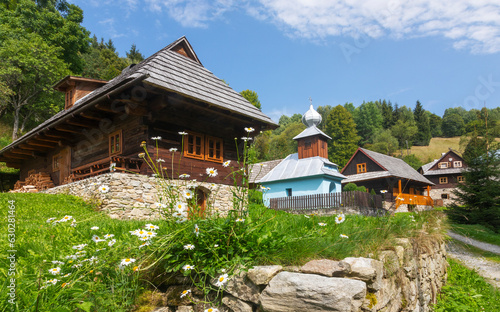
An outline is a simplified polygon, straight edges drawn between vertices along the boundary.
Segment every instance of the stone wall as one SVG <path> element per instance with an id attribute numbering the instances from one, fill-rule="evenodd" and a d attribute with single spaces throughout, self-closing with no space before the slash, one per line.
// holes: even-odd
<path id="1" fill-rule="evenodd" d="M 408 239 L 398 239 L 394 247 L 380 252 L 377 259 L 365 258 L 347 258 L 340 261 L 326 260 L 313 260 L 300 267 L 258 266 L 230 278 L 224 290 L 224 296 L 219 311 L 248 312 L 340 311 L 345 312 L 394 312 L 398 311 L 413 312 L 429 312 L 447 276 L 446 270 L 447 266 L 445 246 L 444 242 L 427 237 L 419 242 L 412 242 Z M 181 290 L 186 290 L 186 286 L 171 284 L 164 295 L 165 306 L 156 308 L 155 312 L 192 311 L 204 311 L 208 306 L 201 303 L 200 291 L 194 290 L 189 294 L 190 298 L 179 299 Z"/>
<path id="2" fill-rule="evenodd" d="M 78 196 L 85 200 L 98 204 L 102 210 L 108 213 L 112 218 L 125 219 L 156 219 L 160 217 L 160 210 L 157 203 L 161 202 L 167 204 L 166 200 L 159 200 L 163 192 L 158 193 L 158 189 L 165 189 L 168 185 L 173 186 L 180 192 L 188 189 L 188 184 L 194 184 L 208 196 L 208 205 L 213 212 L 225 215 L 233 206 L 233 187 L 228 185 L 216 184 L 205 182 L 195 182 L 187 180 L 173 180 L 166 182 L 166 184 L 159 188 L 157 182 L 164 181 L 154 177 L 150 177 L 143 175 L 114 172 L 93 177 L 48 189 L 44 193 L 55 194 L 68 194 Z M 100 192 L 101 185 L 108 187 L 107 192 Z"/>
<path id="3" fill-rule="evenodd" d="M 430 193 L 430 197 L 434 200 L 443 200 L 443 205 L 446 206 L 450 205 L 455 202 L 455 200 L 458 198 L 454 195 L 454 191 L 456 191 L 456 188 L 434 188 L 436 189 L 431 189 Z M 447 194 L 447 199 L 443 198 L 443 194 Z"/>

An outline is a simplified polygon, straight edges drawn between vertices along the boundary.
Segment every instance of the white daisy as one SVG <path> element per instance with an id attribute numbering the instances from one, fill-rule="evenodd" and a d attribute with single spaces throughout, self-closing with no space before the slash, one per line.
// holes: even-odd
<path id="1" fill-rule="evenodd" d="M 163 208 L 161 209 L 167 208 L 167 205 L 162 203 L 156 203 L 156 206 L 159 208 Z"/>
<path id="2" fill-rule="evenodd" d="M 99 188 L 100 192 L 103 193 L 107 193 L 109 191 L 109 187 L 105 185 L 101 185 Z"/>
<path id="3" fill-rule="evenodd" d="M 164 159 L 160 158 L 156 159 L 156 162 L 159 163 L 163 163 L 166 161 Z"/>
<path id="4" fill-rule="evenodd" d="M 121 267 L 127 266 L 132 263 L 136 261 L 136 259 L 128 258 L 124 259 L 123 259 L 120 264 Z"/>
<path id="5" fill-rule="evenodd" d="M 328 224 L 324 223 L 321 222 L 317 224 L 320 226 L 325 226 Z"/>
<path id="6" fill-rule="evenodd" d="M 54 275 L 60 274 L 61 269 L 59 268 L 61 267 L 55 267 L 57 268 L 53 268 L 49 269 L 49 273 L 53 274 Z"/>
<path id="7" fill-rule="evenodd" d="M 170 148 L 169 151 L 171 152 L 175 152 L 179 149 L 175 148 Z"/>
<path id="8" fill-rule="evenodd" d="M 63 275 L 63 277 L 68 277 L 72 274 L 70 273 L 66 273 L 68 274 Z"/>
<path id="9" fill-rule="evenodd" d="M 340 237 L 343 238 L 349 238 L 347 235 L 341 234 L 340 233 Z"/>
<path id="10" fill-rule="evenodd" d="M 190 265 L 186 264 L 188 265 L 185 265 L 181 268 L 186 271 L 194 269 L 194 266 Z"/>
<path id="11" fill-rule="evenodd" d="M 239 218 L 234 221 L 236 222 L 243 222 L 246 220 L 242 218 Z"/>
<path id="12" fill-rule="evenodd" d="M 216 177 L 218 174 L 217 169 L 213 168 L 208 168 L 207 167 L 206 172 L 209 177 Z"/>
<path id="13" fill-rule="evenodd" d="M 225 161 L 222 165 L 224 166 L 222 167 L 228 167 L 230 164 L 231 160 L 229 160 Z"/>
<path id="14" fill-rule="evenodd" d="M 104 236 L 105 239 L 111 238 L 115 236 L 114 234 L 107 234 L 105 235 Z"/>
<path id="15" fill-rule="evenodd" d="M 89 229 L 94 230 L 98 230 L 99 228 L 100 227 L 94 226 Z"/>
<path id="16" fill-rule="evenodd" d="M 145 225 L 146 229 L 153 230 L 159 229 L 159 226 L 158 226 L 151 224 L 147 224 Z"/>
<path id="17" fill-rule="evenodd" d="M 186 211 L 176 211 L 178 212 L 174 212 L 173 215 L 174 217 L 182 219 L 185 218 L 187 218 L 188 214 Z"/>
<path id="18" fill-rule="evenodd" d="M 311 217 L 307 215 L 303 215 L 305 216 L 304 217 L 309 218 Z"/>
<path id="19" fill-rule="evenodd" d="M 147 233 L 146 231 L 145 237 L 151 238 L 157 236 L 157 233 L 156 232 L 148 231 Z"/>
<path id="20" fill-rule="evenodd" d="M 197 224 L 195 224 L 194 228 L 194 232 L 196 235 L 197 237 L 199 234 L 199 228 Z"/>
<path id="21" fill-rule="evenodd" d="M 178 134 L 184 136 L 184 135 L 188 135 L 188 133 L 183 131 L 179 132 L 178 133 Z"/>
<path id="22" fill-rule="evenodd" d="M 250 137 L 241 137 L 242 140 L 246 142 L 247 141 L 252 140 L 252 138 Z"/>
<path id="23" fill-rule="evenodd" d="M 193 197 L 193 193 L 189 190 L 185 190 L 183 193 L 184 197 L 188 199 L 191 199 Z"/>
<path id="24" fill-rule="evenodd" d="M 184 249 L 187 250 L 192 250 L 196 247 L 194 245 L 190 244 L 186 244 L 185 246 L 184 244 Z"/>
<path id="25" fill-rule="evenodd" d="M 95 235 L 92 237 L 92 240 L 96 243 L 105 241 L 105 239 L 101 239 L 99 236 Z"/>
<path id="26" fill-rule="evenodd" d="M 343 214 L 338 215 L 335 219 L 335 221 L 338 225 L 339 224 L 345 221 L 345 215 Z"/>
<path id="27" fill-rule="evenodd" d="M 187 204 L 182 202 L 177 202 L 175 208 L 176 211 L 181 212 L 185 212 L 187 209 Z"/>
<path id="28" fill-rule="evenodd" d="M 180 298 L 182 298 L 189 294 L 190 292 L 191 294 L 191 290 L 187 289 L 189 290 L 185 290 L 181 292 Z"/>
<path id="29" fill-rule="evenodd" d="M 49 284 L 49 283 L 54 285 L 59 281 L 56 279 L 51 279 L 45 282 L 48 284 Z"/>
<path id="30" fill-rule="evenodd" d="M 246 127 L 244 128 L 246 132 L 250 133 L 254 131 L 255 131 L 255 129 L 251 127 Z"/>
<path id="31" fill-rule="evenodd" d="M 73 220 L 70 226 L 72 227 L 76 227 L 77 225 L 78 224 L 74 221 L 76 220 Z"/>
<path id="32" fill-rule="evenodd" d="M 116 163 L 111 163 L 110 166 L 109 170 L 111 171 L 109 172 L 113 172 L 116 171 Z"/>
<path id="33" fill-rule="evenodd" d="M 88 245 L 86 244 L 82 244 L 74 246 L 71 248 L 79 250 L 84 250 L 82 249 Z"/>
<path id="34" fill-rule="evenodd" d="M 217 244 L 214 245 L 215 249 L 216 248 L 220 246 Z"/>
<path id="35" fill-rule="evenodd" d="M 58 260 L 54 261 L 51 261 L 51 263 L 60 265 L 64 265 L 65 263 L 61 261 L 56 261 Z"/>
<path id="36" fill-rule="evenodd" d="M 113 239 L 109 241 L 108 244 L 109 247 L 113 246 L 116 242 L 116 239 Z"/>
<path id="37" fill-rule="evenodd" d="M 149 242 L 145 242 L 141 244 L 138 248 L 142 248 L 151 244 Z"/>
<path id="38" fill-rule="evenodd" d="M 50 218 L 45 221 L 48 223 L 49 223 L 55 220 L 57 218 Z"/>
<path id="39" fill-rule="evenodd" d="M 188 174 L 183 174 L 179 175 L 179 178 L 183 179 L 184 178 L 188 178 L 191 176 Z"/>
<path id="40" fill-rule="evenodd" d="M 222 274 L 224 275 L 220 275 L 215 284 L 215 286 L 220 287 L 221 287 L 226 283 L 228 278 L 228 274 Z"/>
<path id="41" fill-rule="evenodd" d="M 220 311 L 216 308 L 207 308 L 209 309 L 205 309 L 204 312 L 218 312 Z"/>
<path id="42" fill-rule="evenodd" d="M 160 140 L 163 138 L 160 136 L 156 136 L 158 137 L 153 137 L 150 139 L 155 140 Z"/>
<path id="43" fill-rule="evenodd" d="M 65 222 L 70 220 L 74 217 L 67 215 L 63 217 L 60 221 L 61 222 Z"/>
<path id="44" fill-rule="evenodd" d="M 185 218 L 180 218 L 182 219 L 179 219 L 175 222 L 178 223 L 182 223 L 187 221 L 189 219 Z"/>

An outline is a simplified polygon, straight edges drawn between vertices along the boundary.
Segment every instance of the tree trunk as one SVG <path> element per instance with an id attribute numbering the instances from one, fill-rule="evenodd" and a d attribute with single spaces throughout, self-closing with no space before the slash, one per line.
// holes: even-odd
<path id="1" fill-rule="evenodd" d="M 19 122 L 19 118 L 21 106 L 19 105 L 20 106 L 16 106 L 14 112 L 14 119 L 12 137 L 12 141 L 14 141 L 18 138 Z"/>

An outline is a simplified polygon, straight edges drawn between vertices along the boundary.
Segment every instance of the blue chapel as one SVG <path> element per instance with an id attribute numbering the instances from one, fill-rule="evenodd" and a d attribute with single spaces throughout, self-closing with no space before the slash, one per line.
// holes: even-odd
<path id="1" fill-rule="evenodd" d="M 302 116 L 302 122 L 308 127 L 293 139 L 297 141 L 298 145 L 298 153 L 289 155 L 257 182 L 264 187 L 269 189 L 263 193 L 264 205 L 269 206 L 269 202 L 271 198 L 275 198 L 341 192 L 341 181 L 347 178 L 339 172 L 338 166 L 328 160 L 328 146 L 327 141 L 332 139 L 317 127 L 322 122 L 322 117 L 311 105 L 308 111 Z"/>

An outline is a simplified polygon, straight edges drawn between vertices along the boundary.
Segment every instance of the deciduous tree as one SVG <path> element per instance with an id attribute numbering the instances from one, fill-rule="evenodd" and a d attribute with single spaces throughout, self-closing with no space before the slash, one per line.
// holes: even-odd
<path id="1" fill-rule="evenodd" d="M 351 114 L 349 113 L 347 109 L 340 105 L 338 105 L 331 110 L 326 121 L 325 133 L 333 138 L 328 144 L 328 151 L 329 159 L 341 167 L 343 167 L 358 148 L 358 143 L 360 138 L 357 133 L 355 124 Z"/>

